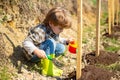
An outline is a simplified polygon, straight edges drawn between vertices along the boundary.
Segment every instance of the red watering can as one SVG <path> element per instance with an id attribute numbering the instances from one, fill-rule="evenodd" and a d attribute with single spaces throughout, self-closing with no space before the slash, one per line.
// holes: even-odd
<path id="1" fill-rule="evenodd" d="M 76 54 L 77 48 L 77 42 L 75 41 L 71 41 L 68 46 L 69 53 L 70 52 L 74 54 Z"/>

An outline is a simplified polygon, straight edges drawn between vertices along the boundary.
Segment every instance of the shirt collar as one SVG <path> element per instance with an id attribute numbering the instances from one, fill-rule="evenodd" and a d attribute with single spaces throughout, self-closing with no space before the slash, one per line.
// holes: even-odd
<path id="1" fill-rule="evenodd" d="M 58 40 L 59 35 L 55 34 L 51 28 L 49 27 L 51 26 L 47 26 L 46 28 L 46 32 L 49 36 L 50 37 L 51 37 L 56 40 Z"/>

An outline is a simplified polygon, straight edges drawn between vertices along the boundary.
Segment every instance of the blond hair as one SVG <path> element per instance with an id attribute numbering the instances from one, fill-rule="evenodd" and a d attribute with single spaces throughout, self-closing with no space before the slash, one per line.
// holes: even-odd
<path id="1" fill-rule="evenodd" d="M 56 8 L 52 8 L 48 13 L 46 17 L 43 22 L 45 25 L 49 26 L 49 22 L 53 23 L 55 26 L 58 25 L 59 25 L 64 28 L 70 28 L 71 26 L 72 21 L 71 20 L 71 16 L 69 12 L 65 9 L 61 7 L 54 7 Z"/>

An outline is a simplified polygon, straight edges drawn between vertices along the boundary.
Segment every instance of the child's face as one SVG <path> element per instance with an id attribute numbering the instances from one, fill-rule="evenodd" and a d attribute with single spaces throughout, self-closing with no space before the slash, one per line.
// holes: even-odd
<path id="1" fill-rule="evenodd" d="M 57 34 L 61 33 L 63 30 L 64 29 L 60 26 L 59 25 L 55 26 L 54 24 L 50 24 L 50 26 L 54 33 Z"/>

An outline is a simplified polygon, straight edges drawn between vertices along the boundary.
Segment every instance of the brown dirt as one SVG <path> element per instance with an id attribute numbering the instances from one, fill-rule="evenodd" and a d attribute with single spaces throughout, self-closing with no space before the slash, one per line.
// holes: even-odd
<path id="1" fill-rule="evenodd" d="M 110 72 L 107 70 L 93 66 L 94 65 L 88 65 L 90 66 L 86 66 L 86 67 L 82 69 L 82 75 L 80 80 L 110 80 L 111 76 L 114 76 L 114 73 Z M 64 79 L 67 80 L 76 80 L 76 71 L 73 72 L 68 75 L 69 78 Z"/>
<path id="2" fill-rule="evenodd" d="M 114 26 L 113 30 L 116 32 L 119 32 L 120 30 L 120 26 Z"/>
<path id="3" fill-rule="evenodd" d="M 107 32 L 104 34 L 102 35 L 108 37 L 109 38 L 113 38 L 117 39 L 120 38 L 120 26 L 113 26 L 112 29 L 112 34 L 110 34 Z"/>
<path id="4" fill-rule="evenodd" d="M 119 55 L 114 53 L 102 51 L 100 51 L 100 55 L 97 57 L 95 56 L 95 52 L 92 52 L 86 55 L 86 60 L 88 64 L 92 65 L 97 64 L 101 64 L 108 65 L 116 62 L 117 60 L 118 62 L 119 56 Z"/>
<path id="5" fill-rule="evenodd" d="M 111 71 L 98 67 L 96 67 L 95 64 L 99 64 L 108 65 L 114 63 L 119 60 L 119 55 L 118 54 L 102 51 L 100 51 L 100 55 L 97 57 L 95 56 L 95 52 L 92 52 L 86 55 L 85 58 L 88 64 L 88 65 L 83 68 L 82 71 L 82 75 L 80 80 L 109 80 L 116 74 L 113 72 L 109 72 Z M 74 71 L 67 76 L 69 77 L 64 80 L 72 80 L 70 79 L 75 80 L 76 80 L 76 71 Z"/>
<path id="6" fill-rule="evenodd" d="M 0 33 L 0 44 L 1 42 L 0 47 L 0 66 L 4 66 L 3 63 L 4 65 L 7 61 L 7 58 L 5 54 L 4 49 L 5 44 L 3 39 L 3 35 L 4 34 Z"/>

